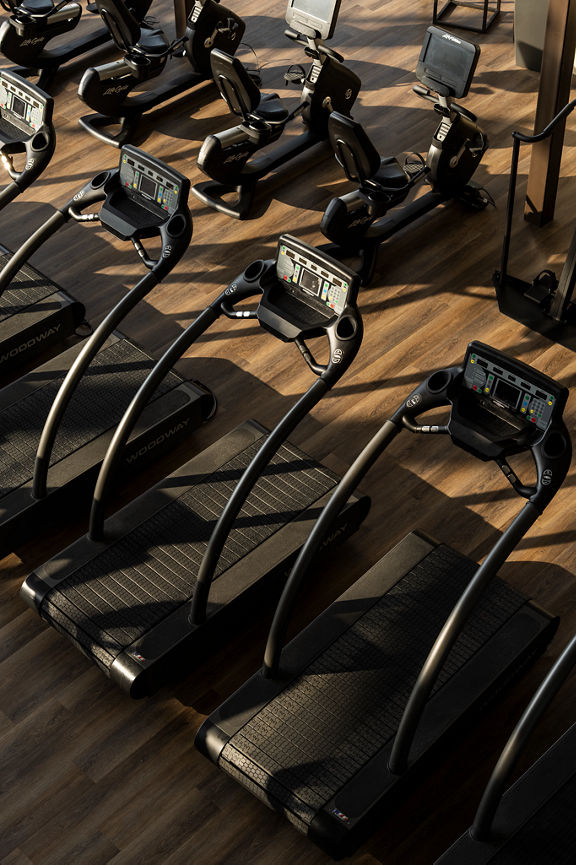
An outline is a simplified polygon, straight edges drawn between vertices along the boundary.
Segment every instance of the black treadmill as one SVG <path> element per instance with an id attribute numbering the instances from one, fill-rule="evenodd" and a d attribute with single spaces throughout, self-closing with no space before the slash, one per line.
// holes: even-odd
<path id="1" fill-rule="evenodd" d="M 485 790 L 472 826 L 436 861 L 435 865 L 542 865 L 573 865 L 576 853 L 576 824 L 573 817 L 576 794 L 576 724 L 570 728 L 506 791 L 510 777 L 524 745 L 546 709 L 576 663 L 576 638 L 574 638 L 554 665 L 520 719 L 504 748 Z"/>
<path id="2" fill-rule="evenodd" d="M 327 256 L 288 235 L 280 237 L 275 260 L 253 262 L 197 318 L 166 353 L 134 399 L 118 429 L 103 464 L 95 492 L 89 534 L 27 577 L 21 591 L 22 598 L 133 697 L 143 696 L 190 664 L 225 627 L 254 613 L 260 593 L 284 576 L 338 479 L 333 472 L 286 441 L 289 434 L 347 370 L 362 342 L 362 323 L 356 304 L 358 276 Z M 104 523 L 103 516 L 119 454 L 144 405 L 173 362 L 222 315 L 239 320 L 257 320 L 262 328 L 284 342 L 294 342 L 316 378 L 271 433 L 252 420 L 240 425 Z M 369 500 L 364 497 L 347 503 L 337 518 L 330 542 L 353 533 L 368 511 Z M 316 362 L 305 339 L 326 336 L 331 354 L 326 365 Z M 235 308 L 239 301 L 259 296 L 258 309 Z"/>
<path id="3" fill-rule="evenodd" d="M 494 574 L 553 496 L 570 467 L 571 443 L 561 417 L 568 391 L 546 376 L 488 346 L 476 342 L 470 343 L 463 365 L 438 370 L 417 388 L 376 434 L 345 475 L 306 542 L 286 584 L 269 635 L 263 667 L 205 720 L 196 737 L 196 746 L 218 766 L 337 859 L 351 853 L 383 813 L 393 809 L 440 743 L 448 744 L 456 728 L 468 720 L 544 649 L 556 629 L 556 620 Z M 495 460 L 519 495 L 529 500 L 480 566 L 449 547 L 412 531 L 282 650 L 286 626 L 297 594 L 315 553 L 344 503 L 374 462 L 403 428 L 420 435 L 445 434 L 459 447 L 482 460 Z M 508 464 L 508 456 L 530 450 L 535 460 L 537 479 L 534 486 L 524 486 Z M 444 404 L 451 407 L 447 424 L 422 424 L 419 415 Z"/>
<path id="4" fill-rule="evenodd" d="M 89 339 L 0 390 L 0 555 L 8 553 L 29 537 L 32 526 L 37 531 L 65 521 L 69 513 L 79 514 L 83 501 L 89 506 L 91 488 L 114 430 L 133 395 L 155 364 L 151 357 L 114 330 L 128 312 L 171 271 L 189 246 L 192 228 L 187 202 L 189 182 L 184 176 L 137 149 L 126 146 L 121 153 L 120 168 L 100 173 L 63 208 L 57 212 L 17 251 L 8 266 L 18 269 L 29 254 L 71 217 L 98 222 L 118 237 L 131 240 L 149 270 L 108 314 Z M 189 436 L 192 429 L 214 413 L 214 396 L 199 383 L 187 382 L 171 371 L 154 395 L 119 462 L 119 470 L 140 470 L 146 461 Z M 160 235 L 162 246 L 158 260 L 148 258 L 141 239 Z M 82 214 L 82 209 L 102 200 L 100 213 Z"/>
<path id="5" fill-rule="evenodd" d="M 53 344 L 66 340 L 84 319 L 84 307 L 31 267 L 24 265 L 0 294 L 0 376 L 23 365 Z M 56 135 L 52 121 L 53 98 L 25 79 L 7 70 L 0 70 L 0 158 L 12 181 L 0 193 L 0 210 L 11 202 L 37 179 L 48 165 L 54 152 Z M 11 252 L 0 244 L 0 270 L 9 262 Z M 15 167 L 14 156 L 23 164 L 19 170 Z"/>

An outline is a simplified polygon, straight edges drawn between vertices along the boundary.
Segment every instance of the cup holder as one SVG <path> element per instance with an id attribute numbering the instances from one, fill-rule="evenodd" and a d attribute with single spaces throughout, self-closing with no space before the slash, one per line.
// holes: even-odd
<path id="1" fill-rule="evenodd" d="M 542 450 L 546 457 L 552 459 L 562 456 L 566 452 L 567 443 L 564 435 L 558 431 L 552 431 L 547 437 L 543 443 Z"/>
<path id="2" fill-rule="evenodd" d="M 427 381 L 427 388 L 432 393 L 439 393 L 445 390 L 451 380 L 451 374 L 446 370 L 441 370 L 432 374 Z"/>

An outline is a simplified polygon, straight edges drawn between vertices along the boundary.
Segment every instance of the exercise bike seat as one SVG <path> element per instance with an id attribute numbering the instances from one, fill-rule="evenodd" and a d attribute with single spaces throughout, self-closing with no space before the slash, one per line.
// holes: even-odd
<path id="1" fill-rule="evenodd" d="M 409 182 L 409 178 L 401 165 L 395 156 L 382 158 L 378 170 L 371 180 L 380 186 L 394 189 L 401 188 Z"/>
<path id="2" fill-rule="evenodd" d="M 212 49 L 210 59 L 213 76 L 221 95 L 233 113 L 242 117 L 244 121 L 249 123 L 251 117 L 256 117 L 264 121 L 273 122 L 281 122 L 288 117 L 289 112 L 281 103 L 280 97 L 275 93 L 262 94 L 260 90 L 243 65 L 238 59 L 218 49 Z"/>
<path id="3" fill-rule="evenodd" d="M 253 113 L 263 120 L 273 122 L 283 122 L 287 117 L 289 112 L 282 103 L 281 99 L 277 93 L 262 93 L 257 108 Z"/>
<path id="4" fill-rule="evenodd" d="M 163 30 L 156 28 L 155 29 L 143 27 L 141 30 L 139 39 L 136 47 L 145 54 L 155 55 L 164 53 L 169 48 L 170 44 Z"/>
<path id="5" fill-rule="evenodd" d="M 48 15 L 53 11 L 54 7 L 52 0 L 24 0 L 21 4 L 13 6 L 14 8 L 31 16 L 37 16 L 39 17 Z"/>
<path id="6" fill-rule="evenodd" d="M 360 123 L 345 115 L 333 111 L 329 116 L 328 125 L 329 138 L 337 159 L 342 166 L 348 179 L 354 182 L 361 184 L 373 179 L 379 172 L 383 161 Z"/>

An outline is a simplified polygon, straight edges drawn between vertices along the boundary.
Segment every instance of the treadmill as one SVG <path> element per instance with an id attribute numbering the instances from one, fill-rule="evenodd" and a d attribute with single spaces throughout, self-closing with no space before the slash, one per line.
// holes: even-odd
<path id="1" fill-rule="evenodd" d="M 480 342 L 471 342 L 462 365 L 442 369 L 429 376 L 382 426 L 347 472 L 312 531 L 286 583 L 270 631 L 262 668 L 205 720 L 195 739 L 200 751 L 263 802 L 279 812 L 335 859 L 351 854 L 382 814 L 392 810 L 440 745 L 448 746 L 457 727 L 469 720 L 543 650 L 556 629 L 557 621 L 494 575 L 554 495 L 568 471 L 572 445 L 561 417 L 568 391 L 543 374 Z M 344 503 L 374 462 L 402 429 L 424 436 L 445 434 L 453 444 L 484 461 L 495 460 L 519 496 L 529 499 L 480 566 L 446 545 L 412 531 L 286 646 L 281 648 L 291 610 L 315 553 Z M 534 486 L 525 486 L 509 466 L 509 456 L 531 450 L 538 475 Z M 443 405 L 451 406 L 447 424 L 421 424 L 420 414 Z"/>
<path id="2" fill-rule="evenodd" d="M 155 364 L 143 350 L 115 330 L 127 313 L 173 269 L 188 247 L 193 227 L 187 204 L 189 181 L 184 176 L 134 147 L 126 146 L 121 152 L 119 169 L 101 172 L 48 220 L 15 254 L 5 269 L 19 269 L 24 260 L 70 218 L 97 222 L 119 238 L 132 241 L 148 271 L 103 320 L 91 337 L 0 390 L 0 555 L 6 555 L 30 536 L 30 526 L 45 529 L 80 511 L 84 500 L 89 506 L 91 488 L 115 428 L 132 397 Z M 216 401 L 208 389 L 196 382 L 187 382 L 171 370 L 155 393 L 119 460 L 119 471 L 140 471 L 149 460 L 188 437 L 193 428 L 213 415 Z M 149 259 L 141 240 L 160 235 L 161 248 L 158 260 Z M 102 201 L 99 213 L 83 214 L 84 209 Z"/>
<path id="3" fill-rule="evenodd" d="M 359 285 L 357 275 L 312 247 L 288 235 L 282 235 L 273 260 L 252 262 L 199 316 L 170 347 L 133 400 L 115 434 L 96 485 L 89 534 L 27 577 L 20 592 L 23 599 L 134 698 L 143 696 L 191 666 L 232 625 L 254 614 L 263 593 L 284 577 L 339 477 L 289 442 L 286 438 L 347 370 L 362 343 L 362 321 L 355 302 Z M 283 342 L 294 343 L 314 375 L 314 381 L 270 433 L 254 420 L 242 424 L 104 522 L 104 509 L 120 452 L 149 397 L 175 360 L 222 315 L 241 321 L 257 320 L 263 329 Z M 370 501 L 365 496 L 344 504 L 327 544 L 344 538 L 355 530 L 368 511 Z M 330 352 L 327 364 L 318 364 L 305 340 L 312 337 L 325 337 Z M 251 297 L 260 299 L 256 309 L 236 306 Z"/>
<path id="4" fill-rule="evenodd" d="M 23 365 L 53 344 L 66 340 L 84 319 L 84 307 L 31 267 L 24 265 L 22 269 L 14 273 L 13 281 L 0 296 L 0 376 Z M 0 209 L 4 208 L 31 185 L 47 167 L 54 153 L 56 137 L 52 120 L 53 98 L 25 79 L 7 70 L 0 70 L 0 158 L 12 181 L 0 193 Z M 9 262 L 11 252 L 0 244 L 0 270 Z M 14 156 L 24 164 L 20 170 L 15 167 Z"/>
<path id="5" fill-rule="evenodd" d="M 573 638 L 545 679 L 519 721 L 504 748 L 484 792 L 472 826 L 436 861 L 435 865 L 517 865 L 523 863 L 534 865 L 574 865 L 576 846 L 576 824 L 573 819 L 576 790 L 576 724 L 570 728 L 506 791 L 510 777 L 524 746 L 544 712 L 576 664 L 576 638 Z"/>

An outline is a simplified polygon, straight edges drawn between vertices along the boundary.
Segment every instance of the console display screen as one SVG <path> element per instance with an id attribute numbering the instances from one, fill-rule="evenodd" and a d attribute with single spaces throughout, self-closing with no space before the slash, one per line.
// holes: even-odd
<path id="1" fill-rule="evenodd" d="M 147 205 L 164 212 L 166 216 L 172 215 L 178 207 L 180 192 L 179 184 L 166 175 L 162 173 L 162 166 L 154 162 L 138 158 L 129 153 L 122 152 L 120 163 L 120 179 L 123 188 L 129 191 L 131 197 Z"/>
<path id="2" fill-rule="evenodd" d="M 503 355 L 485 355 L 479 351 L 472 351 L 467 357 L 464 375 L 464 385 L 470 390 L 477 393 L 480 400 L 491 402 L 495 408 L 505 410 L 524 423 L 532 424 L 541 429 L 546 429 L 556 408 L 556 398 L 554 394 L 531 381 L 527 372 L 519 373 L 517 365 Z"/>
<path id="3" fill-rule="evenodd" d="M 139 188 L 141 192 L 149 198 L 155 201 L 156 197 L 157 189 L 157 184 L 143 174 L 141 174 L 140 179 L 140 184 Z"/>
<path id="4" fill-rule="evenodd" d="M 321 38 L 329 38 L 333 33 L 340 4 L 340 0 L 290 0 L 286 14 L 286 22 L 297 30 L 301 27 L 307 27 L 319 34 Z"/>
<path id="5" fill-rule="evenodd" d="M 11 107 L 13 112 L 17 115 L 22 118 L 26 118 L 26 103 L 21 99 L 14 94 Z"/>
<path id="6" fill-rule="evenodd" d="M 306 269 L 302 269 L 301 273 L 300 284 L 305 291 L 316 296 L 320 294 L 322 283 L 321 277 L 312 273 L 312 272 Z"/>
<path id="7" fill-rule="evenodd" d="M 28 133 L 38 130 L 44 122 L 46 109 L 46 105 L 32 93 L 27 92 L 24 84 L 16 84 L 4 74 L 0 74 L 0 111 L 3 118 L 18 128 Z"/>
<path id="8" fill-rule="evenodd" d="M 342 314 L 348 302 L 351 286 L 346 277 L 346 272 L 338 272 L 336 263 L 329 258 L 324 258 L 316 249 L 308 247 L 299 248 L 296 244 L 293 246 L 280 242 L 278 249 L 276 264 L 277 277 L 285 284 L 287 293 L 323 313 L 328 317 Z"/>
<path id="9" fill-rule="evenodd" d="M 511 385 L 502 379 L 497 379 L 493 392 L 495 397 L 501 400 L 512 409 L 517 409 L 521 391 L 519 389 Z"/>

